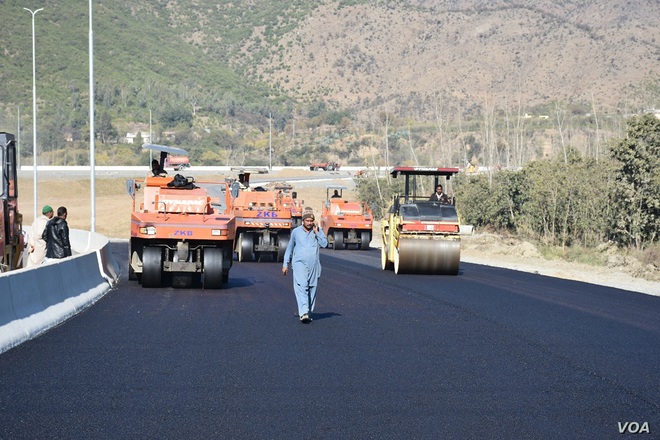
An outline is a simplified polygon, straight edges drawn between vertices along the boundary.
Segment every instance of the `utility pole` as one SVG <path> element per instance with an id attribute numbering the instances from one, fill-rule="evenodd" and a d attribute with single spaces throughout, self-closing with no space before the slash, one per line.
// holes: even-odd
<path id="1" fill-rule="evenodd" d="M 20 150 L 21 146 L 20 141 L 20 129 L 21 131 L 20 122 L 20 107 L 17 107 L 17 169 L 20 170 Z"/>

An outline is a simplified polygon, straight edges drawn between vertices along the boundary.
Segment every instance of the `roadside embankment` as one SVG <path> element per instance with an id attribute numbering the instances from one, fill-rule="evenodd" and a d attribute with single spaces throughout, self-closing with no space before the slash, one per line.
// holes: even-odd
<path id="1" fill-rule="evenodd" d="M 0 274 L 0 353 L 8 350 L 43 333 L 78 313 L 97 301 L 117 283 L 120 273 L 120 267 L 110 252 L 108 238 L 98 234 L 72 229 L 69 234 L 74 256 L 54 261 L 38 267 L 21 269 L 14 271 Z"/>

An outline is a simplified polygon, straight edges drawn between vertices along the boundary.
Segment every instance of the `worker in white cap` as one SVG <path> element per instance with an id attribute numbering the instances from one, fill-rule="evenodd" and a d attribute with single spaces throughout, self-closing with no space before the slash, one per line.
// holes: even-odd
<path id="1" fill-rule="evenodd" d="M 328 242 L 324 232 L 316 226 L 314 214 L 311 209 L 306 209 L 302 216 L 302 225 L 293 230 L 285 253 L 282 274 L 286 276 L 290 265 L 293 270 L 293 285 L 298 307 L 298 314 L 302 323 L 308 323 L 312 321 L 311 313 L 314 309 L 318 279 L 321 273 L 320 256 L 319 248 L 327 246 Z"/>

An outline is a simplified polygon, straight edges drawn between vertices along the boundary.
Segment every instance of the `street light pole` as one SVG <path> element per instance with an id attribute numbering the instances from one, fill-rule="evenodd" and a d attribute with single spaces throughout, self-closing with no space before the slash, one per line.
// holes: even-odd
<path id="1" fill-rule="evenodd" d="M 90 193 L 91 197 L 90 204 L 91 217 L 90 218 L 90 230 L 93 234 L 95 231 L 95 220 L 96 216 L 95 201 L 95 130 L 94 123 L 95 119 L 94 110 L 94 100 L 95 96 L 94 89 L 94 76 L 93 53 L 92 0 L 89 0 L 89 82 L 90 116 Z"/>
<path id="2" fill-rule="evenodd" d="M 22 8 L 31 13 L 32 17 L 32 62 L 33 84 L 33 176 L 34 184 L 33 182 L 34 214 L 34 219 L 38 217 L 37 202 L 37 139 L 37 118 L 36 95 L 36 82 L 35 37 L 35 15 L 44 8 L 40 8 L 34 11 L 27 8 Z"/>

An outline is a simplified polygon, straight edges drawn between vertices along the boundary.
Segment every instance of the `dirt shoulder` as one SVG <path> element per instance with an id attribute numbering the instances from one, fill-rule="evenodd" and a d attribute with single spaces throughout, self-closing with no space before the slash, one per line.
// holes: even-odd
<path id="1" fill-rule="evenodd" d="M 660 274 L 655 267 L 644 267 L 635 259 L 623 257 L 610 248 L 602 250 L 609 253 L 606 266 L 598 266 L 562 260 L 549 260 L 543 257 L 536 247 L 531 243 L 512 239 L 508 239 L 492 234 L 475 234 L 462 237 L 461 256 L 461 261 L 516 270 L 622 289 L 653 295 L 660 296 Z"/>

